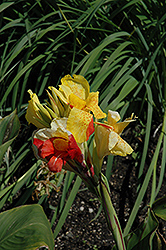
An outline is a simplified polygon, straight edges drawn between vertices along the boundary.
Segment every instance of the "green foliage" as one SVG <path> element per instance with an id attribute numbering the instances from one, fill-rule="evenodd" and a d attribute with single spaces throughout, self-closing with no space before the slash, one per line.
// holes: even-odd
<path id="1" fill-rule="evenodd" d="M 4 205 L 5 203 L 8 199 L 13 197 L 23 186 L 23 185 L 28 184 L 28 181 L 31 180 L 31 177 L 36 170 L 37 168 L 41 163 L 41 161 L 39 161 L 33 165 L 27 172 L 16 181 L 11 184 L 10 186 L 4 187 L 4 181 L 1 185 L 0 196 L 0 210 Z M 10 175 L 9 174 L 8 180 L 10 179 Z M 26 198 L 25 196 L 25 200 L 26 202 Z"/>
<path id="2" fill-rule="evenodd" d="M 20 128 L 20 125 L 18 117 L 16 114 L 16 110 L 15 109 L 9 116 L 3 117 L 5 118 L 0 119 L 0 132 L 1 130 L 0 137 L 0 165 L 1 165 L 4 155 L 8 148 L 17 136 Z"/>
<path id="3" fill-rule="evenodd" d="M 165 21 L 166 17 L 164 5 L 165 1 L 114 0 L 82 1 L 54 1 L 50 0 L 34 1 L 29 0 L 25 1 L 16 0 L 11 2 L 6 0 L 0 6 L 0 84 L 1 88 L 0 95 L 0 109 L 2 116 L 9 115 L 0 120 L 0 163 L 6 155 L 6 151 L 11 145 L 14 152 L 14 159 L 5 158 L 7 163 L 1 165 L 0 189 L 0 208 L 25 185 L 26 192 L 17 203 L 24 204 L 27 200 L 26 195 L 30 196 L 34 189 L 33 184 L 36 177 L 36 171 L 42 162 L 29 164 L 23 176 L 21 176 L 9 186 L 9 181 L 30 151 L 30 139 L 23 142 L 19 149 L 16 137 L 20 128 L 18 118 L 16 114 L 16 107 L 22 125 L 21 130 L 26 126 L 25 133 L 31 134 L 32 128 L 27 128 L 27 123 L 23 120 L 29 97 L 26 90 L 31 89 L 40 96 L 42 101 L 46 98 L 45 89 L 50 85 L 57 86 L 64 75 L 76 73 L 84 75 L 91 85 L 91 91 L 100 91 L 100 103 L 102 108 L 106 113 L 109 109 L 118 110 L 122 118 L 127 117 L 133 112 L 137 115 L 144 125 L 144 134 L 142 151 L 135 154 L 134 162 L 137 162 L 138 178 L 142 178 L 153 126 L 157 126 L 163 122 L 163 126 L 153 158 L 145 177 L 142 182 L 138 182 L 136 201 L 124 231 L 124 235 L 128 234 L 137 215 L 139 206 L 147 190 L 150 178 L 153 174 L 153 180 L 150 204 L 151 207 L 161 187 L 164 178 L 166 159 L 165 113 L 166 105 L 166 40 Z M 54 236 L 60 231 L 80 184 L 77 179 L 78 187 L 74 186 L 72 192 L 73 196 L 69 196 L 68 201 L 65 206 L 65 200 L 74 176 L 68 173 L 64 181 L 64 186 L 60 205 L 54 208 L 55 212 L 50 225 L 53 225 L 58 215 L 60 218 Z M 160 151 L 162 151 L 161 169 L 158 183 L 157 184 L 156 169 Z M 113 157 L 109 156 L 106 172 L 107 178 L 111 176 Z M 60 176 L 58 185 L 60 186 L 64 176 Z M 156 233 L 155 238 L 161 240 Z M 14 112 L 8 115 L 10 111 Z M 16 143 L 12 144 L 15 139 Z"/>
<path id="4" fill-rule="evenodd" d="M 162 218 L 164 220 L 166 220 L 166 196 L 163 196 L 163 197 L 159 199 L 154 202 L 152 208 L 156 216 Z"/>
<path id="5" fill-rule="evenodd" d="M 50 250 L 54 250 L 54 242 L 52 233 L 50 225 L 44 212 L 41 206 L 37 205 L 26 205 L 3 212 L 0 215 L 0 249 L 6 249 L 4 250 L 11 249 L 35 249 L 41 246 L 47 246 Z"/>
<path id="6" fill-rule="evenodd" d="M 138 229 L 137 229 L 132 233 L 128 235 L 125 239 L 126 240 L 127 250 L 132 250 L 141 249 L 149 249 L 151 248 L 147 246 L 150 246 L 150 240 L 153 234 L 157 229 L 158 225 L 158 222 L 153 213 L 149 210 L 148 216 Z"/>

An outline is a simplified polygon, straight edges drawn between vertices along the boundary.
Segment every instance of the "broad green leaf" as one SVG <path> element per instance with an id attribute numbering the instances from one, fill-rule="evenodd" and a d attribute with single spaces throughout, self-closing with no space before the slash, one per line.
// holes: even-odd
<path id="1" fill-rule="evenodd" d="M 155 195 L 157 196 L 159 192 L 163 182 L 165 173 L 166 161 L 166 137 L 165 135 L 163 142 L 162 158 L 161 165 L 160 177 L 159 178 L 158 184 Z"/>
<path id="2" fill-rule="evenodd" d="M 6 24 L 0 31 L 1 34 L 4 30 L 12 28 L 14 28 L 14 27 L 19 25 L 19 23 L 21 27 L 22 25 L 20 23 L 22 19 L 20 18 L 15 20 L 14 20 Z"/>
<path id="3" fill-rule="evenodd" d="M 144 249 L 149 250 L 151 249 L 150 246 L 151 235 L 155 232 L 158 226 L 158 222 L 152 211 L 149 209 L 148 215 L 144 222 L 144 223 L 141 224 L 140 227 L 130 234 L 125 237 L 125 241 L 127 246 L 127 250 L 137 250 Z"/>
<path id="4" fill-rule="evenodd" d="M 50 225 L 44 212 L 40 205 L 34 204 L 36 205 L 28 205 L 15 208 L 1 213 L 0 216 L 0 248 L 7 250 L 13 249 L 18 250 L 22 249 L 26 250 L 32 250 L 38 248 L 42 246 L 47 246 L 50 250 L 54 250 L 54 244 L 53 235 L 51 230 Z"/>
<path id="5" fill-rule="evenodd" d="M 67 193 L 73 179 L 75 175 L 75 173 L 71 172 L 68 171 L 65 177 L 63 188 L 63 190 L 61 199 L 60 204 L 60 211 L 58 212 L 62 212 L 61 211 L 64 206 Z"/>
<path id="6" fill-rule="evenodd" d="M 119 41 L 123 38 L 121 37 L 126 37 L 130 35 L 126 32 L 117 32 L 107 37 L 96 47 L 87 55 L 83 58 L 83 59 L 78 65 L 74 71 L 73 73 L 77 73 L 80 69 L 81 68 L 82 68 L 80 72 L 81 75 L 87 75 L 91 69 L 93 69 L 96 64 L 96 62 L 100 56 L 103 52 L 106 47 L 112 43 Z M 93 86 L 93 91 L 95 88 L 95 86 Z M 129 43 L 124 44 L 127 46 Z M 96 84 L 98 84 L 97 82 L 97 78 L 96 80 Z M 112 56 L 111 59 L 113 58 Z M 113 56 L 115 56 L 114 54 Z"/>
<path id="7" fill-rule="evenodd" d="M 97 91 L 100 86 L 104 81 L 107 76 L 107 75 L 111 73 L 111 69 L 115 63 L 116 65 L 117 63 L 125 58 L 127 54 L 127 51 L 124 51 L 125 48 L 131 44 L 131 42 L 125 42 L 121 44 L 120 45 L 112 54 L 111 52 L 111 54 L 109 58 L 108 58 L 104 64 L 101 69 L 96 76 L 92 84 L 91 85 L 91 90 L 93 91 Z M 117 82 L 117 79 L 115 79 L 115 82 Z M 129 59 L 132 60 L 132 59 L 133 58 Z M 125 56 L 122 55 L 124 54 Z M 112 65 L 111 67 L 109 66 Z M 107 72 L 108 69 L 108 74 Z M 122 73 L 121 74 L 122 76 Z"/>
<path id="8" fill-rule="evenodd" d="M 156 232 L 153 238 L 153 249 L 156 250 L 166 250 L 166 245 L 165 240 L 162 235 Z"/>
<path id="9" fill-rule="evenodd" d="M 8 170 L 5 174 L 4 179 L 5 183 L 7 183 L 11 176 L 18 168 L 21 163 L 28 153 L 29 153 L 30 149 L 26 149 L 22 152 L 21 156 L 20 154 L 17 158 L 16 157 L 13 163 L 11 164 L 10 165 Z"/>
<path id="10" fill-rule="evenodd" d="M 159 199 L 154 202 L 152 207 L 153 211 L 155 214 L 157 216 L 163 219 L 164 220 L 166 220 L 166 195 L 163 196 L 163 197 Z"/>
<path id="11" fill-rule="evenodd" d="M 112 101 L 110 105 L 109 104 L 105 110 L 108 111 L 109 109 L 111 110 L 115 110 L 119 104 L 138 84 L 138 81 L 134 78 L 132 77 L 131 76 L 123 86 L 118 96 Z"/>

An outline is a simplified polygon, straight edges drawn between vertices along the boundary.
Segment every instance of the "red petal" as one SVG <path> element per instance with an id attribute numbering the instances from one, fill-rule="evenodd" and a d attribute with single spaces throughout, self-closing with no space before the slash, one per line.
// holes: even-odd
<path id="1" fill-rule="evenodd" d="M 58 157 L 53 156 L 49 161 L 47 164 L 49 168 L 50 171 L 55 172 L 60 172 L 62 168 L 63 164 L 67 163 L 65 162 L 60 158 L 56 158 Z"/>
<path id="2" fill-rule="evenodd" d="M 72 134 L 69 136 L 69 141 L 68 154 L 70 158 L 70 159 L 74 159 L 82 163 L 83 159 L 82 153 L 75 140 Z"/>
<path id="3" fill-rule="evenodd" d="M 37 146 L 38 149 L 43 143 L 43 141 L 39 139 L 35 138 L 33 139 L 33 143 L 36 147 Z"/>
<path id="4" fill-rule="evenodd" d="M 48 156 L 53 155 L 55 150 L 54 151 L 54 147 L 53 144 L 51 140 L 47 140 L 45 141 L 44 141 L 42 146 L 40 147 L 39 152 L 39 156 L 43 158 L 44 158 Z"/>
<path id="5" fill-rule="evenodd" d="M 87 136 L 86 140 L 88 140 L 90 135 L 94 132 L 94 130 L 93 117 L 92 119 L 88 126 L 86 133 L 86 138 Z"/>
<path id="6" fill-rule="evenodd" d="M 74 149 L 78 147 L 78 146 L 73 135 L 71 133 L 69 136 L 69 149 Z"/>

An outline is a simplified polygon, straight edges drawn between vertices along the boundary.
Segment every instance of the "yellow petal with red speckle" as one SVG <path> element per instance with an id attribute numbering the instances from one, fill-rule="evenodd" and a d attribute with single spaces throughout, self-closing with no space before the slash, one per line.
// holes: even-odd
<path id="1" fill-rule="evenodd" d="M 72 95 L 72 90 L 70 89 L 71 88 L 65 85 L 60 85 L 59 87 L 59 91 L 63 92 L 64 95 L 69 102 L 69 97 L 71 93 Z"/>
<path id="2" fill-rule="evenodd" d="M 87 81 L 83 76 L 79 75 L 73 75 L 73 79 L 70 75 L 67 75 L 61 79 L 62 85 L 60 86 L 66 85 L 64 86 L 68 86 L 71 89 L 72 93 L 79 97 L 80 98 L 84 100 L 88 97 L 89 93 L 89 85 Z"/>
<path id="3" fill-rule="evenodd" d="M 76 142 L 80 143 L 84 142 L 89 138 L 86 138 L 90 135 L 88 131 L 89 128 L 92 134 L 92 128 L 88 125 L 92 124 L 92 122 L 93 116 L 89 113 L 82 110 L 80 110 L 76 108 L 72 108 L 72 109 L 69 115 L 67 122 L 67 130 L 69 130 L 73 135 L 76 141 Z"/>
<path id="4" fill-rule="evenodd" d="M 74 94 L 71 94 L 69 97 L 69 102 L 71 106 L 79 109 L 83 109 L 85 107 L 86 103 L 86 102 L 78 97 Z"/>
<path id="5" fill-rule="evenodd" d="M 91 92 L 88 97 L 86 101 L 86 107 L 91 111 L 92 111 L 95 117 L 95 118 L 100 119 L 105 118 L 106 116 L 106 114 L 102 111 L 98 105 L 98 98 L 99 92 Z"/>

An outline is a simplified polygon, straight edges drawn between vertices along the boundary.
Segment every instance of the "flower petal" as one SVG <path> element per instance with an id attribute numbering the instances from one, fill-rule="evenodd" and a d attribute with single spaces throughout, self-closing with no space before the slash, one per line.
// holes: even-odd
<path id="1" fill-rule="evenodd" d="M 128 143 L 121 138 L 118 134 L 109 128 L 109 129 L 104 126 L 100 125 L 97 125 L 95 131 L 95 139 L 97 152 L 99 159 L 101 159 L 105 156 L 111 154 L 115 155 L 126 156 L 127 154 L 131 154 L 133 151 L 133 150 Z"/>
<path id="2" fill-rule="evenodd" d="M 95 138 L 97 154 L 99 158 L 100 159 L 104 159 L 102 158 L 109 154 L 109 138 L 110 130 L 102 126 L 98 125 L 97 125 L 95 129 Z"/>
<path id="3" fill-rule="evenodd" d="M 57 137 L 53 140 L 53 143 L 55 150 L 62 151 L 64 151 L 68 149 L 68 140 L 69 142 L 68 138 L 66 139 L 67 138 Z"/>
<path id="4" fill-rule="evenodd" d="M 33 143 L 38 149 L 43 143 L 43 141 L 39 139 L 35 138 L 33 139 Z"/>
<path id="5" fill-rule="evenodd" d="M 114 141 L 116 137 L 117 142 L 115 146 L 110 149 L 110 153 L 114 155 L 116 155 L 125 156 L 132 153 L 133 151 L 133 150 L 129 144 L 121 138 L 118 134 L 114 132 L 112 132 L 116 134 L 114 134 L 114 138 L 115 136 Z"/>
<path id="6" fill-rule="evenodd" d="M 49 127 L 49 124 L 45 124 L 43 120 L 41 115 L 40 114 L 39 109 L 37 105 L 38 104 L 40 104 L 40 102 L 36 94 L 34 93 L 30 90 L 28 90 L 29 94 L 30 94 L 31 100 L 29 102 L 27 110 L 25 117 L 28 122 L 33 124 L 34 125 L 38 128 Z"/>
<path id="7" fill-rule="evenodd" d="M 58 107 L 56 103 L 56 100 L 58 103 L 57 97 L 55 102 L 55 100 L 49 92 L 50 91 L 46 90 L 49 98 L 50 100 L 51 106 L 54 112 L 55 116 L 55 118 L 59 117 L 60 115 Z"/>
<path id="8" fill-rule="evenodd" d="M 93 133 L 94 129 L 92 129 L 92 122 L 93 116 L 87 112 L 74 108 L 73 108 L 70 113 L 67 122 L 67 130 L 69 130 L 73 135 L 76 141 L 76 142 L 80 143 L 85 142 L 89 138 L 88 136 Z M 89 125 L 90 123 L 91 125 L 91 126 Z M 90 131 L 87 131 L 88 130 Z"/>
<path id="9" fill-rule="evenodd" d="M 64 162 L 61 158 L 58 158 L 54 156 L 52 157 L 51 158 L 47 164 L 49 168 L 50 171 L 55 172 L 60 172 L 62 169 L 63 164 L 65 164 L 65 160 Z"/>
<path id="10" fill-rule="evenodd" d="M 34 134 L 34 138 L 36 138 L 43 141 L 43 142 L 55 136 L 56 135 L 55 131 L 51 130 L 53 129 L 46 128 L 44 128 L 39 130 Z"/>
<path id="11" fill-rule="evenodd" d="M 134 121 L 136 120 L 132 120 L 128 121 L 125 121 L 117 123 L 114 125 L 114 129 L 116 133 L 121 134 L 125 127 L 128 126 L 129 123 Z"/>
<path id="12" fill-rule="evenodd" d="M 52 121 L 51 125 L 51 129 L 55 131 L 59 128 L 63 131 L 66 132 L 67 122 L 67 118 L 63 117 L 64 118 L 57 118 Z"/>
<path id="13" fill-rule="evenodd" d="M 39 147 L 39 156 L 44 159 L 45 158 L 49 156 L 54 154 L 55 151 L 54 146 L 51 140 L 50 139 L 45 141 L 44 141 L 41 147 Z"/>
<path id="14" fill-rule="evenodd" d="M 112 147 L 113 149 L 118 142 L 119 140 L 119 138 L 118 134 L 113 131 L 110 130 L 109 136 L 109 140 L 108 149 L 109 151 L 112 150 Z"/>
<path id="15" fill-rule="evenodd" d="M 95 118 L 99 119 L 107 117 L 106 116 L 106 114 L 102 111 L 98 105 L 98 98 L 99 92 L 91 92 L 88 97 L 86 101 L 86 107 L 91 111 L 92 111 L 95 117 Z"/>
<path id="16" fill-rule="evenodd" d="M 83 109 L 85 107 L 86 103 L 85 101 L 79 98 L 79 97 L 72 93 L 69 97 L 69 104 L 74 107 L 79 109 Z"/>
<path id="17" fill-rule="evenodd" d="M 70 157 L 70 159 L 74 159 L 79 162 L 82 163 L 83 161 L 83 157 L 82 153 L 75 140 L 73 135 L 71 134 L 69 137 L 69 144 L 68 153 Z"/>
<path id="18" fill-rule="evenodd" d="M 94 130 L 94 127 L 93 116 L 90 122 L 86 131 L 86 136 L 87 140 L 86 138 L 87 141 L 92 133 L 93 135 Z"/>
<path id="19" fill-rule="evenodd" d="M 71 93 L 72 95 L 72 91 L 69 86 L 63 85 L 61 85 L 60 84 L 59 89 L 64 95 L 69 102 L 69 97 Z"/>
<path id="20" fill-rule="evenodd" d="M 56 89 L 55 87 L 49 86 L 49 88 L 52 92 L 52 94 L 55 100 L 57 95 L 60 99 L 62 101 L 66 104 L 68 104 L 68 101 L 62 93 L 62 92 Z M 57 105 L 58 107 L 58 103 L 56 103 Z"/>
<path id="21" fill-rule="evenodd" d="M 126 118 L 123 122 L 116 123 L 114 126 L 115 132 L 118 132 L 116 133 L 121 134 L 125 127 L 128 126 L 128 125 L 130 122 L 134 122 L 136 120 L 132 118 L 134 117 L 131 116 L 130 118 Z"/>
<path id="22" fill-rule="evenodd" d="M 60 86 L 66 85 L 64 86 L 68 86 L 71 89 L 72 93 L 79 97 L 80 98 L 84 100 L 88 97 L 89 93 L 89 84 L 85 78 L 83 76 L 79 75 L 73 75 L 73 79 L 70 75 L 67 75 L 61 79 L 62 85 Z"/>
<path id="23" fill-rule="evenodd" d="M 118 112 L 110 110 L 108 110 L 108 115 L 107 120 L 109 125 L 113 126 L 120 120 L 120 116 Z"/>

